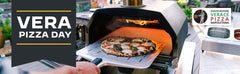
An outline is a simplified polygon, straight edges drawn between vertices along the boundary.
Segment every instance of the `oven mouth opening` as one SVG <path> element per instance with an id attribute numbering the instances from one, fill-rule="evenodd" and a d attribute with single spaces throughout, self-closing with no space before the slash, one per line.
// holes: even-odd
<path id="1" fill-rule="evenodd" d="M 100 15 L 95 14 L 95 17 L 88 26 L 88 33 L 89 33 L 87 38 L 88 38 L 90 44 L 100 40 L 106 39 L 106 37 L 112 36 L 116 36 L 134 38 L 138 37 L 141 38 L 145 38 L 147 39 L 157 41 L 166 44 L 166 45 L 160 54 L 165 55 L 172 55 L 172 50 L 176 48 L 174 48 L 176 44 L 175 38 L 175 34 L 172 29 L 170 25 L 168 23 L 164 22 L 164 19 L 160 19 L 156 16 L 146 16 L 130 15 L 123 13 L 120 15 L 108 15 L 104 13 L 98 14 Z M 103 17 L 105 18 L 100 18 Z"/>
<path id="2" fill-rule="evenodd" d="M 157 43 L 162 43 L 166 44 L 164 48 L 162 49 L 161 54 L 163 54 L 170 55 L 170 54 L 172 50 L 172 39 L 171 37 L 165 30 L 161 29 L 146 28 L 138 27 L 122 27 L 118 29 L 117 29 L 114 31 L 113 31 L 107 35 L 98 40 L 99 41 L 101 41 L 110 37 L 120 37 L 135 38 L 143 38 L 151 40 L 156 42 Z"/>

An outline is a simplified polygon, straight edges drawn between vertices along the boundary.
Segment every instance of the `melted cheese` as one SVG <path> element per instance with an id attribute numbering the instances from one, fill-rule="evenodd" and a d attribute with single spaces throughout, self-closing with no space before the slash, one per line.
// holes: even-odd
<path id="1" fill-rule="evenodd" d="M 123 49 L 130 49 L 130 47 L 124 44 L 122 44 L 121 47 Z"/>
<path id="2" fill-rule="evenodd" d="M 113 45 L 109 46 L 105 47 L 107 48 L 113 48 Z"/>
<path id="3" fill-rule="evenodd" d="M 118 39 L 115 41 L 118 42 L 125 40 L 122 38 Z"/>
<path id="4" fill-rule="evenodd" d="M 120 42 L 110 42 L 110 44 L 120 44 Z"/>
<path id="5" fill-rule="evenodd" d="M 147 49 L 144 47 L 137 47 L 138 49 L 138 51 L 143 51 Z"/>
<path id="6" fill-rule="evenodd" d="M 131 54 L 132 52 L 132 50 L 122 50 L 123 53 L 126 53 Z"/>
<path id="7" fill-rule="evenodd" d="M 130 45 L 136 47 L 140 45 L 141 44 L 135 43 L 133 43 Z"/>
<path id="8" fill-rule="evenodd" d="M 124 42 L 121 44 L 130 44 L 130 42 Z"/>

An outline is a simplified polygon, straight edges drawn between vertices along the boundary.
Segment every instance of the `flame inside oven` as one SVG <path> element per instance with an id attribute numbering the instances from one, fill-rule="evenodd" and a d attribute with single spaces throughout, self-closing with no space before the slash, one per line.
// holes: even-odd
<path id="1" fill-rule="evenodd" d="M 116 20 L 124 23 L 132 23 L 140 25 L 144 25 L 153 24 L 159 24 L 159 21 L 157 20 L 140 20 L 126 19 L 118 19 Z"/>

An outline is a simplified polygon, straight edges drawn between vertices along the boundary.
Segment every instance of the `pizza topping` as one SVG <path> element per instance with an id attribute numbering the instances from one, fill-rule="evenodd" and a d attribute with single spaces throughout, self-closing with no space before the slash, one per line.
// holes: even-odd
<path id="1" fill-rule="evenodd" d="M 117 39 L 116 42 L 121 42 L 126 39 L 121 38 L 119 39 Z"/>
<path id="2" fill-rule="evenodd" d="M 108 45 L 110 46 L 105 46 L 105 48 L 109 48 L 107 49 L 113 48 L 113 45 Z"/>
<path id="3" fill-rule="evenodd" d="M 135 39 L 133 39 L 133 41 L 144 42 L 139 38 Z"/>
<path id="4" fill-rule="evenodd" d="M 133 46 L 131 46 L 131 50 L 137 51 L 139 49 Z"/>
<path id="5" fill-rule="evenodd" d="M 126 45 L 121 45 L 122 49 L 130 49 L 130 47 Z"/>
<path id="6" fill-rule="evenodd" d="M 147 42 L 151 43 L 153 41 L 150 40 Z"/>
<path id="7" fill-rule="evenodd" d="M 122 50 L 122 52 L 127 54 L 131 54 L 133 52 L 130 50 Z"/>
<path id="8" fill-rule="evenodd" d="M 126 39 L 122 41 L 121 42 L 121 43 L 125 42 L 129 42 L 133 40 L 131 39 Z"/>
<path id="9" fill-rule="evenodd" d="M 121 44 L 118 42 L 110 42 L 110 44 Z"/>
<path id="10" fill-rule="evenodd" d="M 141 45 L 145 46 L 147 46 L 151 45 L 147 42 L 146 42 Z"/>
<path id="11" fill-rule="evenodd" d="M 147 49 L 144 47 L 138 47 L 136 48 L 140 50 L 137 51 L 143 51 Z"/>
<path id="12" fill-rule="evenodd" d="M 140 52 L 142 55 L 145 54 L 144 52 L 140 51 Z"/>
<path id="13" fill-rule="evenodd" d="M 133 55 L 136 55 L 134 56 L 138 55 L 138 52 L 134 52 Z"/>
<path id="14" fill-rule="evenodd" d="M 124 42 L 120 44 L 125 44 L 126 45 L 130 44 L 130 42 Z"/>
<path id="15" fill-rule="evenodd" d="M 138 41 L 134 41 L 134 43 L 142 44 L 142 42 Z"/>
<path id="16" fill-rule="evenodd" d="M 146 42 L 150 40 L 144 39 L 141 40 L 144 42 Z"/>
<path id="17" fill-rule="evenodd" d="M 135 43 L 133 43 L 130 45 L 136 47 L 140 45 L 141 44 Z"/>
<path id="18" fill-rule="evenodd" d="M 145 46 L 152 46 L 152 42 L 146 42 L 141 45 Z"/>
<path id="19" fill-rule="evenodd" d="M 121 44 L 115 44 L 116 46 L 121 47 Z"/>
<path id="20" fill-rule="evenodd" d="M 112 39 L 113 38 L 108 38 L 107 41 L 111 41 Z"/>
<path id="21" fill-rule="evenodd" d="M 114 43 L 113 48 L 119 51 L 122 51 L 122 48 L 118 46 L 115 44 Z"/>

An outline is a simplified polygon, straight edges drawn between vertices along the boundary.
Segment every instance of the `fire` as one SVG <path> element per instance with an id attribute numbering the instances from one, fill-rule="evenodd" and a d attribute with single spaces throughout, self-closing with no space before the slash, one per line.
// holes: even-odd
<path id="1" fill-rule="evenodd" d="M 159 24 L 158 20 L 149 21 L 145 20 L 136 20 L 126 19 L 127 24 L 128 23 L 132 22 L 132 23 L 141 25 L 145 25 L 153 23 Z"/>
<path id="2" fill-rule="evenodd" d="M 153 24 L 151 23 L 155 24 L 159 24 L 159 21 L 157 20 L 139 20 L 125 19 L 118 19 L 116 20 L 121 22 L 128 23 L 132 23 L 140 25 L 144 25 Z"/>

